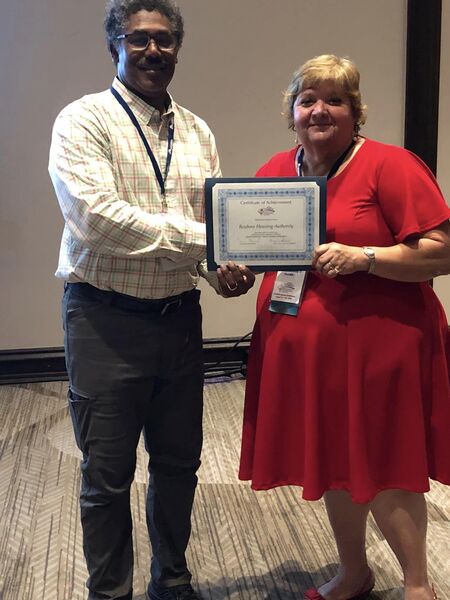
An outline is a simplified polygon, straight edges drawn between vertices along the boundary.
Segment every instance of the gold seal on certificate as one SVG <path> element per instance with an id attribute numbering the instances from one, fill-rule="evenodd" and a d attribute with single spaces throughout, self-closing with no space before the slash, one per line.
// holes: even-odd
<path id="1" fill-rule="evenodd" d="M 214 270 L 219 265 L 230 260 L 242 264 L 259 271 L 292 270 L 298 271 L 311 269 L 312 256 L 315 247 L 325 241 L 326 229 L 326 177 L 294 177 L 290 178 L 206 178 L 205 187 L 208 270 Z"/>

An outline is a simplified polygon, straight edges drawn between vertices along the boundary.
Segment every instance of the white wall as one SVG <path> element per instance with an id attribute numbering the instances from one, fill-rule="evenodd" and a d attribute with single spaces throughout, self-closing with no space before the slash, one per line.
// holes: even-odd
<path id="1" fill-rule="evenodd" d="M 450 71 L 449 67 L 450 47 L 450 2 L 445 0 L 442 4 L 442 29 L 440 83 L 439 123 L 438 146 L 437 178 L 448 204 L 450 204 Z M 447 318 L 450 323 L 450 276 L 437 278 L 434 283 L 434 288 L 444 305 L 447 314 Z"/>
<path id="2" fill-rule="evenodd" d="M 300 63 L 316 54 L 330 52 L 352 57 L 361 69 L 363 98 L 370 108 L 365 134 L 390 143 L 403 144 L 406 0 L 279 0 L 179 0 L 186 24 L 186 38 L 171 91 L 177 100 L 207 120 L 216 135 L 224 173 L 228 176 L 251 175 L 272 153 L 292 146 L 293 140 L 280 115 L 281 92 Z M 59 316 L 60 282 L 54 279 L 62 222 L 47 172 L 47 162 L 51 125 L 58 111 L 67 103 L 83 94 L 104 89 L 110 84 L 115 71 L 102 41 L 103 0 L 23 0 L 16 2 L 1 3 L 0 78 L 0 259 L 0 349 L 58 346 L 62 343 Z M 238 336 L 251 330 L 254 314 L 255 292 L 237 300 L 223 300 L 207 289 L 203 296 L 205 338 Z M 449 43 L 450 34 L 447 14 L 444 44 Z M 448 110 L 449 80 L 446 89 Z"/>

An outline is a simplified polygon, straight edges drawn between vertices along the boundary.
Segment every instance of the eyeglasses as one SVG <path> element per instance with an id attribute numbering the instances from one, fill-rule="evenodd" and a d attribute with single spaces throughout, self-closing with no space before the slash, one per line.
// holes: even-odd
<path id="1" fill-rule="evenodd" d="M 145 31 L 135 31 L 130 33 L 117 35 L 117 40 L 126 39 L 129 45 L 136 50 L 146 51 L 152 40 L 160 50 L 173 50 L 177 45 L 177 40 L 171 33 L 161 32 L 154 34 L 153 35 Z"/>

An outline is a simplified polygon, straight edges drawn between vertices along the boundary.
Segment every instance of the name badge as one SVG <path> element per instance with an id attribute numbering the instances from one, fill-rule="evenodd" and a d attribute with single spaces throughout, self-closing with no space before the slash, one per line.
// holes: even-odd
<path id="1" fill-rule="evenodd" d="M 307 272 L 303 271 L 296 272 L 290 271 L 278 271 L 271 297 L 269 311 L 276 313 L 284 314 L 292 316 L 296 316 L 303 296 L 306 280 Z"/>

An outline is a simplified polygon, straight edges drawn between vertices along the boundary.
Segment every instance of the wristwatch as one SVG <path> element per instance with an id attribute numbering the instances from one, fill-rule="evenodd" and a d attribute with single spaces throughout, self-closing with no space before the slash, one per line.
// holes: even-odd
<path id="1" fill-rule="evenodd" d="M 363 247 L 363 251 L 365 255 L 369 258 L 369 267 L 367 273 L 369 273 L 370 274 L 374 272 L 376 263 L 376 258 L 374 249 L 370 247 Z"/>

